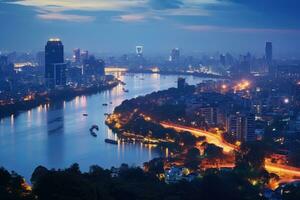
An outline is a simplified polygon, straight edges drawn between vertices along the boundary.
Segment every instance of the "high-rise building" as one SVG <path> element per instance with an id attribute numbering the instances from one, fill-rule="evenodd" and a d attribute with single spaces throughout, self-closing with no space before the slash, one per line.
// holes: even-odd
<path id="1" fill-rule="evenodd" d="M 179 77 L 177 83 L 177 87 L 179 90 L 183 90 L 185 88 L 186 84 L 186 80 L 185 79 L 180 77 L 180 79 Z"/>
<path id="2" fill-rule="evenodd" d="M 239 76 L 244 77 L 249 76 L 251 71 L 251 54 L 249 53 L 246 54 L 248 55 L 240 55 L 240 62 L 237 66 L 237 69 L 233 72 L 235 73 Z"/>
<path id="3" fill-rule="evenodd" d="M 8 63 L 8 57 L 6 56 L 0 56 L 0 68 L 2 66 L 6 66 Z"/>
<path id="4" fill-rule="evenodd" d="M 96 59 L 92 54 L 86 62 L 85 61 L 84 70 L 84 74 L 88 76 L 94 76 L 99 78 L 100 77 L 105 75 L 105 64 L 104 60 L 100 59 Z"/>
<path id="5" fill-rule="evenodd" d="M 66 64 L 64 63 L 57 63 L 55 64 L 54 65 L 55 72 L 54 74 L 55 86 L 65 86 L 66 84 Z"/>
<path id="6" fill-rule="evenodd" d="M 226 58 L 224 54 L 221 54 L 220 57 L 220 62 L 222 66 L 225 66 L 226 64 Z"/>
<path id="7" fill-rule="evenodd" d="M 89 53 L 86 49 L 85 51 L 81 51 L 80 54 L 81 62 L 83 62 L 83 63 L 87 61 L 89 58 Z"/>
<path id="8" fill-rule="evenodd" d="M 80 54 L 81 56 L 81 52 L 79 48 L 77 48 L 73 50 L 73 57 L 75 62 L 78 63 L 79 63 L 81 59 Z"/>
<path id="9" fill-rule="evenodd" d="M 178 62 L 180 57 L 180 52 L 179 48 L 176 48 L 172 49 L 169 61 L 174 62 Z"/>
<path id="10" fill-rule="evenodd" d="M 6 70 L 5 69 L 8 64 L 8 57 L 6 56 L 0 56 L 0 73 L 2 73 Z"/>
<path id="11" fill-rule="evenodd" d="M 266 62 L 269 64 L 273 63 L 272 62 L 273 57 L 272 42 L 266 42 L 265 51 Z"/>
<path id="12" fill-rule="evenodd" d="M 37 53 L 36 56 L 36 61 L 39 66 L 44 66 L 45 64 L 45 52 L 43 51 L 41 51 Z"/>
<path id="13" fill-rule="evenodd" d="M 64 63 L 64 47 L 60 39 L 49 39 L 45 47 L 45 76 L 46 86 L 49 88 L 53 88 L 56 86 L 56 82 L 58 82 L 54 79 L 59 76 L 56 76 L 57 67 L 56 66 L 59 66 Z M 61 70 L 62 67 L 58 67 L 60 70 L 59 74 L 64 73 L 65 73 L 65 67 L 63 72 Z"/>
<path id="14" fill-rule="evenodd" d="M 217 125 L 218 121 L 217 123 L 217 109 L 216 107 L 206 106 L 207 107 L 203 107 L 199 108 L 199 113 L 205 120 L 205 122 L 209 125 Z"/>
<path id="15" fill-rule="evenodd" d="M 229 116 L 228 115 L 226 126 L 228 132 L 235 135 L 236 139 L 241 142 L 255 141 L 256 140 L 255 129 L 255 118 L 254 114 L 249 114 L 251 113 L 245 114 L 237 113 Z"/>
<path id="16" fill-rule="evenodd" d="M 137 56 L 143 56 L 143 46 L 136 46 L 136 52 Z"/>
<path id="17" fill-rule="evenodd" d="M 45 52 L 43 51 L 41 51 L 37 53 L 36 56 L 36 63 L 37 61 L 39 71 L 44 72 L 45 66 Z"/>

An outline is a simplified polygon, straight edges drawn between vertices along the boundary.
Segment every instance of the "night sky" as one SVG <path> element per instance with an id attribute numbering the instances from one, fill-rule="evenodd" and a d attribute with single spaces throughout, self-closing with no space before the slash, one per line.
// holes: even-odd
<path id="1" fill-rule="evenodd" d="M 300 11 L 300 1 L 296 0 L 28 0 L 16 1 L 0 0 L 0 50 L 35 51 L 43 49 L 47 39 L 51 37 L 58 37 L 62 39 L 67 51 L 77 47 L 101 53 L 129 53 L 134 51 L 135 45 L 145 45 L 145 54 L 151 54 L 168 53 L 171 48 L 178 47 L 182 49 L 183 53 L 210 52 L 227 52 L 243 53 L 248 51 L 258 54 L 263 54 L 265 41 L 273 41 L 275 56 L 300 57 Z"/>

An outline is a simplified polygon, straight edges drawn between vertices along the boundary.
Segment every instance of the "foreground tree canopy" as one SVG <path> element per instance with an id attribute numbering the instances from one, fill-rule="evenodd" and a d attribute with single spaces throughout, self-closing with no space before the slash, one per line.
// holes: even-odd
<path id="1" fill-rule="evenodd" d="M 117 177 L 111 178 L 112 171 L 103 169 L 98 166 L 91 166 L 89 172 L 81 172 L 77 163 L 64 170 L 49 170 L 43 167 L 37 167 L 32 176 L 32 190 L 24 183 L 23 178 L 15 173 L 10 173 L 1 167 L 0 172 L 0 199 L 34 200 L 32 199 L 47 200 L 116 200 L 120 199 L 125 200 L 167 200 L 184 199 L 191 200 L 202 199 L 204 200 L 225 199 L 237 200 L 250 199 L 256 200 L 263 199 L 259 194 L 259 189 L 233 172 L 221 172 L 214 170 L 207 171 L 203 177 L 192 182 L 180 182 L 176 184 L 166 184 L 158 179 L 153 173 L 146 173 L 140 168 L 135 168 L 122 165 L 119 169 Z M 299 199 L 299 188 L 293 188 L 292 193 L 285 197 L 291 200 L 291 196 Z"/>

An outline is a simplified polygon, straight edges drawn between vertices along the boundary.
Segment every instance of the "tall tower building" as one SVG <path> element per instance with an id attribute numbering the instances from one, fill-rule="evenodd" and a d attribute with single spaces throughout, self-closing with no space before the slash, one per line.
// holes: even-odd
<path id="1" fill-rule="evenodd" d="M 174 50 L 173 48 L 171 52 L 170 59 L 168 59 L 172 62 L 178 62 L 180 57 L 180 52 L 179 48 L 174 48 Z"/>
<path id="2" fill-rule="evenodd" d="M 79 63 L 81 59 L 80 55 L 81 57 L 81 52 L 79 48 L 77 48 L 73 50 L 73 57 L 75 62 L 78 63 Z"/>
<path id="3" fill-rule="evenodd" d="M 265 55 L 266 63 L 268 66 L 269 67 L 271 66 L 273 58 L 273 55 L 272 42 L 266 42 L 265 51 Z"/>
<path id="4" fill-rule="evenodd" d="M 65 68 L 61 70 L 61 66 L 64 62 L 64 47 L 60 39 L 49 39 L 45 47 L 45 76 L 46 86 L 49 88 L 53 88 L 56 86 L 57 70 L 56 68 L 60 68 L 59 73 L 60 74 L 65 74 Z"/>
<path id="5" fill-rule="evenodd" d="M 143 56 L 143 46 L 136 46 L 136 52 L 137 56 Z"/>

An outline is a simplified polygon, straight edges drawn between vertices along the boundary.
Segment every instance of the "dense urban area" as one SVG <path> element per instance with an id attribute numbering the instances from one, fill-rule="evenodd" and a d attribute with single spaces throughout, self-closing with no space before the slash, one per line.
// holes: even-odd
<path id="1" fill-rule="evenodd" d="M 118 168 L 104 169 L 98 166 L 91 166 L 89 172 L 81 172 L 78 163 L 66 169 L 48 169 L 38 165 L 32 176 L 30 183 L 14 172 L 8 172 L 5 168 L 0 168 L 0 197 L 4 199 L 197 199 L 280 199 L 287 200 L 300 199 L 300 61 L 293 59 L 273 59 L 273 45 L 270 41 L 265 43 L 265 55 L 258 57 L 247 53 L 243 55 L 233 55 L 226 53 L 205 54 L 190 56 L 181 54 L 181 49 L 177 48 L 172 49 L 168 57 L 147 57 L 144 53 L 144 46 L 137 46 L 134 53 L 119 56 L 99 58 L 86 50 L 74 49 L 73 55 L 64 55 L 64 46 L 60 39 L 55 38 L 48 41 L 43 52 L 32 53 L 4 52 L 0 53 L 0 117 L 16 116 L 21 112 L 42 105 L 50 104 L 55 101 L 69 100 L 77 96 L 92 94 L 111 89 L 118 85 L 126 85 L 113 73 L 143 73 L 184 75 L 206 77 L 204 81 L 196 85 L 189 85 L 184 78 L 178 78 L 177 87 L 126 100 L 114 109 L 113 113 L 107 114 L 106 125 L 118 135 L 118 140 L 110 140 L 109 143 L 142 143 L 152 148 L 160 149 L 166 155 L 146 162 L 143 166 L 134 167 L 123 164 Z"/>

